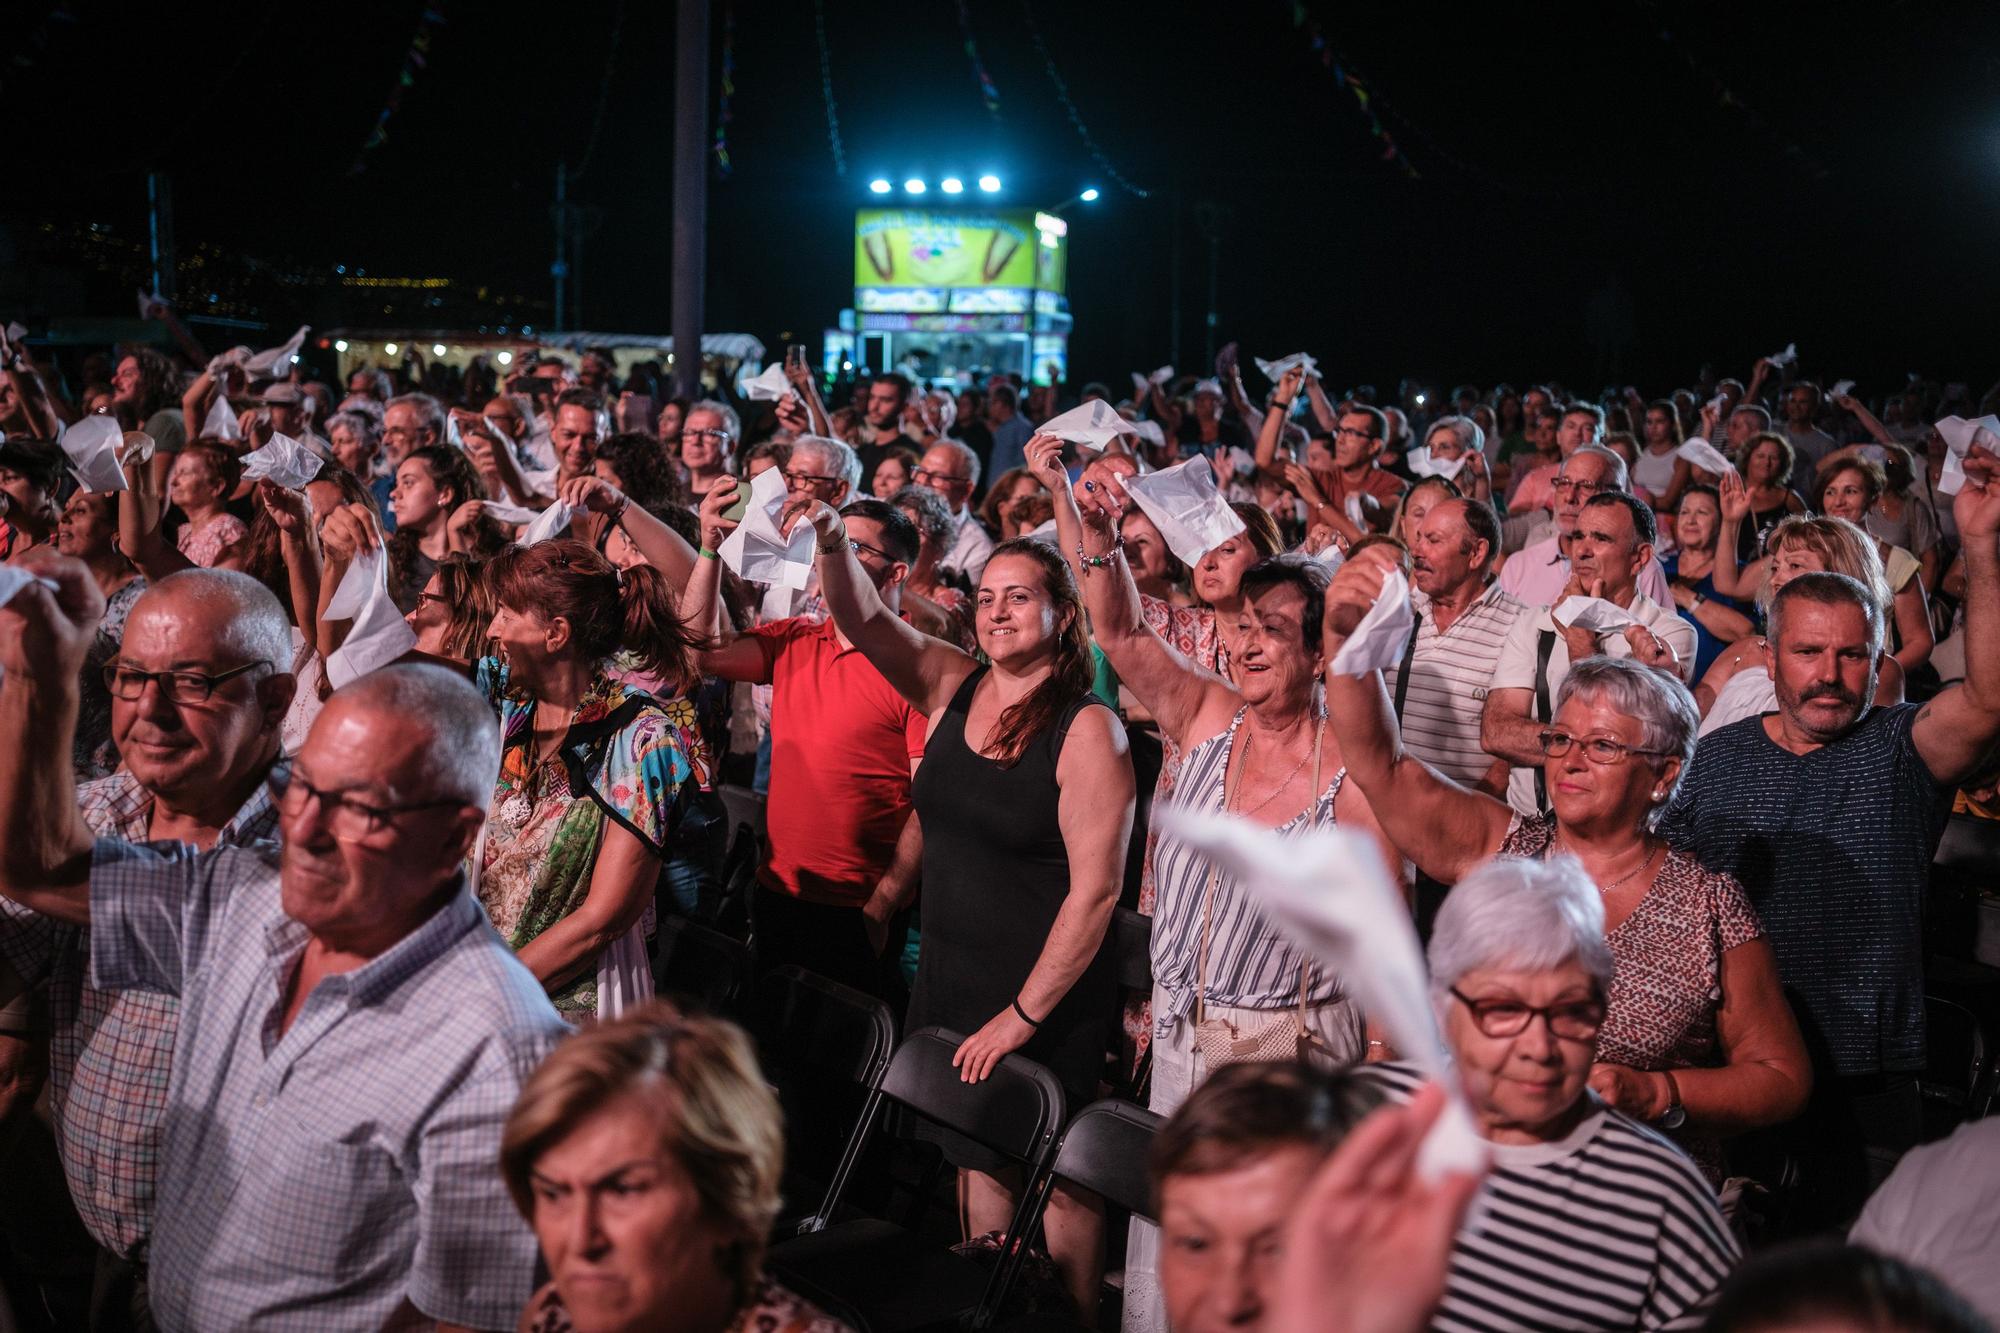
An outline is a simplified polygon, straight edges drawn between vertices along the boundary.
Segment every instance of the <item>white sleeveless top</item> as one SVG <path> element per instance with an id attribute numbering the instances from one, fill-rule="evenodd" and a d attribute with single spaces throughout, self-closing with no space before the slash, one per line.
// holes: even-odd
<path id="1" fill-rule="evenodd" d="M 1775 710 L 1778 706 L 1776 692 L 1767 668 L 1746 665 L 1733 674 L 1719 692 L 1707 717 L 1703 719 L 1698 733 L 1701 737 L 1737 721 Z"/>

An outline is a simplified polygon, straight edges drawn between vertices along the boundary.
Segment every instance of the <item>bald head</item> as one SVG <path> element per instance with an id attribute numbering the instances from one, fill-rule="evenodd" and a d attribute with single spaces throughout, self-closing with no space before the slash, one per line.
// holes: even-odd
<path id="1" fill-rule="evenodd" d="M 405 799 L 455 799 L 482 809 L 489 803 L 499 766 L 502 741 L 493 707 L 462 675 L 431 663 L 390 666 L 367 674 L 332 694 L 326 710 L 367 715 L 386 724 L 383 736 L 408 736 L 417 742 L 403 753 L 415 756 L 409 771 L 386 775 Z"/>
<path id="2" fill-rule="evenodd" d="M 151 585 L 135 604 L 129 618 L 134 621 L 157 614 L 197 615 L 214 636 L 215 646 L 238 662 L 265 661 L 281 672 L 289 672 L 292 659 L 291 625 L 283 606 L 269 589 L 248 574 L 226 569 L 199 568 L 180 571 Z"/>

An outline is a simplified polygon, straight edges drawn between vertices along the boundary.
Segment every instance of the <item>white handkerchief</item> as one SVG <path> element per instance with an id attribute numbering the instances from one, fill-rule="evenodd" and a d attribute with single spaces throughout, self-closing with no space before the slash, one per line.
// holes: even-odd
<path id="1" fill-rule="evenodd" d="M 537 511 L 521 506 L 505 502 L 488 500 L 483 503 L 483 513 L 497 522 L 509 524 L 524 524 L 533 522 L 537 516 Z"/>
<path id="2" fill-rule="evenodd" d="M 281 345 L 249 356 L 242 364 L 246 373 L 259 378 L 282 378 L 288 374 L 291 361 L 301 348 L 310 326 L 300 326 L 291 338 Z"/>
<path id="3" fill-rule="evenodd" d="M 206 372 L 211 375 L 221 371 L 242 366 L 252 354 L 252 350 L 246 345 L 239 345 L 215 356 L 207 363 Z"/>
<path id="4" fill-rule="evenodd" d="M 1599 634 L 1615 632 L 1640 622 L 1628 611 L 1605 599 L 1578 595 L 1572 595 L 1553 608 L 1551 614 L 1557 624 L 1565 628 L 1580 628 Z"/>
<path id="5" fill-rule="evenodd" d="M 1725 404 L 1727 397 L 1723 394 L 1718 394 L 1709 400 L 1706 406 L 1707 410 L 1719 412 Z"/>
<path id="6" fill-rule="evenodd" d="M 324 461 L 298 440 L 275 431 L 268 443 L 247 455 L 242 473 L 245 480 L 268 479 L 288 489 L 301 490 L 319 474 Z"/>
<path id="7" fill-rule="evenodd" d="M 1783 350 L 1768 357 L 1768 362 L 1775 368 L 1782 368 L 1793 364 L 1797 359 L 1798 353 L 1795 343 L 1788 343 Z"/>
<path id="8" fill-rule="evenodd" d="M 787 501 L 786 483 L 781 469 L 770 468 L 752 480 L 750 500 L 743 522 L 725 540 L 717 552 L 724 562 L 742 578 L 795 590 L 805 589 L 811 571 L 815 538 L 811 525 L 800 520 L 787 538 L 777 524 Z"/>
<path id="9" fill-rule="evenodd" d="M 1829 398 L 1836 398 L 1850 394 L 1855 386 L 1855 381 L 1851 379 L 1843 379 L 1836 382 L 1828 392 Z"/>
<path id="10" fill-rule="evenodd" d="M 1307 376 L 1313 378 L 1320 378 L 1316 359 L 1306 352 L 1299 352 L 1271 361 L 1253 357 L 1258 369 L 1275 385 L 1284 374 L 1295 366 L 1303 366 Z"/>
<path id="11" fill-rule="evenodd" d="M 1694 467 L 1717 474 L 1735 471 L 1734 464 L 1704 437 L 1694 436 L 1686 440 L 1676 451 L 1677 455 L 1687 461 Z"/>
<path id="12" fill-rule="evenodd" d="M 1323 566 L 1328 572 L 1329 576 L 1336 573 L 1344 565 L 1346 557 L 1336 541 L 1328 541 L 1325 547 L 1319 552 L 1311 557 Z"/>
<path id="13" fill-rule="evenodd" d="M 1101 399 L 1093 399 L 1042 424 L 1037 433 L 1047 434 L 1078 444 L 1100 449 L 1118 436 L 1136 433 L 1134 424 L 1121 416 L 1111 404 Z"/>
<path id="14" fill-rule="evenodd" d="M 59 586 L 54 580 L 32 574 L 22 568 L 12 565 L 0 565 L 0 607 L 4 607 L 17 593 L 30 584 L 39 583 L 52 592 L 59 592 Z"/>
<path id="15" fill-rule="evenodd" d="M 569 528 L 574 519 L 583 512 L 558 499 L 530 521 L 517 537 L 517 543 L 525 547 L 556 538 Z"/>
<path id="16" fill-rule="evenodd" d="M 155 304 L 170 307 L 170 303 L 162 296 L 157 293 L 148 294 L 144 289 L 135 289 L 137 297 L 137 303 L 140 319 L 151 318 L 150 307 Z"/>
<path id="17" fill-rule="evenodd" d="M 1212 394 L 1219 397 L 1224 395 L 1220 379 L 1211 377 L 1198 380 L 1192 387 L 1190 393 L 1191 397 L 1207 394 Z"/>
<path id="18" fill-rule="evenodd" d="M 1933 424 L 1947 446 L 1947 454 L 1943 462 L 1937 488 L 1941 493 L 1955 495 L 1962 489 L 1966 479 L 1962 459 L 1976 441 L 1993 452 L 2000 452 L 2000 418 L 1992 415 L 1970 421 L 1953 414 Z M 1987 432 L 1987 438 L 1979 439 L 1981 431 Z"/>
<path id="19" fill-rule="evenodd" d="M 740 386 L 747 398 L 753 401 L 781 401 L 790 394 L 791 388 L 782 363 L 773 363 L 757 375 L 744 379 Z"/>
<path id="20" fill-rule="evenodd" d="M 17 344 L 26 337 L 28 331 L 26 327 L 18 322 L 11 322 L 6 326 L 5 337 L 10 344 Z"/>
<path id="21" fill-rule="evenodd" d="M 1454 481 L 1467 462 L 1465 455 L 1449 460 L 1434 459 L 1428 446 L 1418 446 L 1409 450 L 1406 456 L 1406 463 L 1412 475 L 1419 477 L 1435 476 Z"/>
<path id="22" fill-rule="evenodd" d="M 244 439 L 238 414 L 233 411 L 226 396 L 218 391 L 204 419 L 202 430 L 203 436 L 211 436 L 227 441 L 239 441 Z"/>
<path id="23" fill-rule="evenodd" d="M 1174 367 L 1170 365 L 1163 365 L 1151 373 L 1147 378 L 1148 382 L 1155 385 L 1163 385 L 1174 377 Z"/>
<path id="24" fill-rule="evenodd" d="M 1430 999 L 1423 956 L 1403 898 L 1394 887 L 1378 850 L 1366 835 L 1328 826 L 1286 836 L 1240 818 L 1166 803 L 1157 816 L 1163 834 L 1197 851 L 1236 881 L 1269 921 L 1315 959 L 1385 1032 L 1396 1051 L 1445 1088 L 1448 1103 L 1419 1151 L 1418 1168 L 1421 1178 L 1433 1182 L 1445 1173 L 1478 1171 L 1488 1156 L 1449 1060 Z"/>
<path id="25" fill-rule="evenodd" d="M 1151 384 L 1147 376 L 1139 372 L 1130 372 L 1133 385 L 1133 399 L 1135 403 L 1143 401 L 1149 393 Z"/>
<path id="26" fill-rule="evenodd" d="M 1887 450 L 1880 444 L 1866 443 L 1858 446 L 1857 452 L 1859 456 L 1881 464 L 1887 460 Z"/>
<path id="27" fill-rule="evenodd" d="M 157 444 L 153 437 L 141 431 L 124 432 L 119 455 L 120 468 L 149 462 L 156 452 Z"/>
<path id="28" fill-rule="evenodd" d="M 1242 519 L 1232 510 L 1220 492 L 1212 466 L 1206 457 L 1197 457 L 1149 475 L 1123 478 L 1125 491 L 1157 527 L 1172 552 L 1187 565 L 1195 566 L 1208 551 L 1246 529 Z"/>
<path id="29" fill-rule="evenodd" d="M 1381 590 L 1372 606 L 1337 652 L 1331 668 L 1335 674 L 1356 676 L 1398 665 L 1406 649 L 1415 620 L 1406 579 L 1400 571 L 1392 569 L 1385 573 Z"/>
<path id="30" fill-rule="evenodd" d="M 93 414 L 80 419 L 62 432 L 59 442 L 68 458 L 70 469 L 82 489 L 91 492 L 115 492 L 129 489 L 119 462 L 119 454 L 123 433 L 116 418 Z"/>
<path id="31" fill-rule="evenodd" d="M 335 689 L 395 661 L 416 646 L 416 635 L 394 603 L 387 586 L 384 551 L 373 546 L 360 551 L 345 572 L 325 611 L 325 619 L 353 622 L 343 645 L 328 656 L 325 665 L 327 678 Z"/>
<path id="32" fill-rule="evenodd" d="M 1254 454 L 1240 446 L 1232 446 L 1227 452 L 1236 476 L 1242 478 L 1248 478 L 1256 469 Z"/>
<path id="33" fill-rule="evenodd" d="M 1165 438 L 1162 428 L 1157 422 L 1142 419 L 1126 423 L 1130 432 L 1149 443 L 1156 449 L 1165 448 Z"/>

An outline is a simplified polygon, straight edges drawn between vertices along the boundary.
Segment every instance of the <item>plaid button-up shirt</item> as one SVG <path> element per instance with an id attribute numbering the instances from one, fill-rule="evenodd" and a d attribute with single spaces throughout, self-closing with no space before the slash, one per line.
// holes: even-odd
<path id="1" fill-rule="evenodd" d="M 173 996 L 140 990 L 104 991 L 88 985 L 89 941 L 87 930 L 41 917 L 0 898 L 0 953 L 31 983 L 46 981 L 49 993 L 51 1106 L 57 1145 L 72 1197 L 82 1221 L 99 1244 L 124 1258 L 143 1261 L 152 1225 L 160 1125 L 167 1106 L 168 1081 L 179 1006 Z M 101 836 L 144 842 L 148 834 L 154 798 L 127 772 L 80 785 L 77 806 L 89 827 Z M 242 845 L 275 837 L 276 815 L 262 783 L 217 835 L 217 846 Z"/>
<path id="2" fill-rule="evenodd" d="M 180 996 L 182 1008 L 162 1137 L 150 1277 L 153 1314 L 163 1330 L 382 1328 L 405 1299 L 431 1319 L 485 1329 L 511 1329 L 532 1290 L 537 1243 L 507 1196 L 497 1163 L 501 1126 L 524 1080 L 569 1028 L 464 889 L 409 935 L 361 968 L 319 981 L 289 1029 L 280 1032 L 286 987 L 309 937 L 282 909 L 277 849 L 268 844 L 198 853 L 179 845 L 98 841 L 91 880 L 93 983 L 104 988 L 147 988 Z"/>

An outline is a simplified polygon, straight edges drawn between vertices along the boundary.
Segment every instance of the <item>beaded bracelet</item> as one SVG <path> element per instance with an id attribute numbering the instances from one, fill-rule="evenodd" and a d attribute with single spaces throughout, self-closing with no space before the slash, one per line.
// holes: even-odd
<path id="1" fill-rule="evenodd" d="M 1107 568 L 1122 551 L 1122 537 L 1104 555 L 1096 556 L 1087 555 L 1084 550 L 1080 540 L 1077 547 L 1077 556 L 1080 563 L 1086 568 Z"/>

